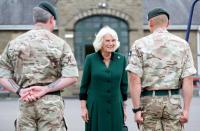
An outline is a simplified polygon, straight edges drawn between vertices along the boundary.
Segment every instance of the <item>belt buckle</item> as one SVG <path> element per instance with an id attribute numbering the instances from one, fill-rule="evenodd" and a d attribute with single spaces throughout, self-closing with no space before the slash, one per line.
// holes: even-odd
<path id="1" fill-rule="evenodd" d="M 171 90 L 168 90 L 168 96 L 171 97 L 172 95 L 172 94 Z"/>
<path id="2" fill-rule="evenodd" d="M 155 90 L 153 90 L 152 95 L 152 97 L 155 97 Z"/>

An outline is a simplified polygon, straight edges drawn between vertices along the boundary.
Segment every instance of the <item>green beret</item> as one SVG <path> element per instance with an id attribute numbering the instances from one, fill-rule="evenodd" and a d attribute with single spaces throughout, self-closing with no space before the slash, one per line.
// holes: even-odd
<path id="1" fill-rule="evenodd" d="M 47 11 L 53 16 L 54 16 L 55 20 L 57 19 L 57 15 L 56 10 L 53 5 L 46 1 L 42 1 L 44 2 L 39 3 L 38 7 L 39 7 Z"/>
<path id="2" fill-rule="evenodd" d="M 156 8 L 154 9 L 150 11 L 149 10 L 148 16 L 148 20 L 149 20 L 154 17 L 161 15 L 163 15 L 163 14 L 167 16 L 169 20 L 169 16 L 168 12 L 161 8 Z"/>

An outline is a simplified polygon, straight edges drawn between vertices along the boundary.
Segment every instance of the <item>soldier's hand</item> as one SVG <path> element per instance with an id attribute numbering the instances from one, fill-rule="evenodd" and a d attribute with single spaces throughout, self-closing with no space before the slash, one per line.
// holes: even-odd
<path id="1" fill-rule="evenodd" d="M 35 101 L 37 99 L 35 97 L 31 95 L 31 88 L 27 88 L 25 89 L 21 89 L 20 94 L 21 98 L 20 96 L 20 99 L 27 102 Z"/>
<path id="2" fill-rule="evenodd" d="M 34 86 L 30 87 L 31 89 L 31 95 L 35 97 L 34 98 L 38 99 L 43 96 L 48 92 L 48 87 L 46 86 Z"/>
<path id="3" fill-rule="evenodd" d="M 144 122 L 143 121 L 142 113 L 143 112 L 139 111 L 135 113 L 135 119 L 136 123 L 140 124 Z"/>
<path id="4" fill-rule="evenodd" d="M 182 113 L 181 118 L 180 116 L 180 121 L 182 125 L 188 122 L 189 115 L 187 110 L 186 112 L 185 109 Z"/>
<path id="5" fill-rule="evenodd" d="M 89 121 L 89 117 L 87 108 L 85 107 L 86 108 L 81 108 L 82 113 L 81 116 L 83 120 L 87 123 Z"/>
<path id="6" fill-rule="evenodd" d="M 31 89 L 29 88 L 23 88 L 21 89 L 19 94 L 21 98 L 26 97 L 28 95 L 29 95 Z"/>

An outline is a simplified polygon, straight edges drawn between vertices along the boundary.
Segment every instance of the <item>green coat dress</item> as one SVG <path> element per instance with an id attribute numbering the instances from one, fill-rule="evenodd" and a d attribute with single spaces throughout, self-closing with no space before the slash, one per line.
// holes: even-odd
<path id="1" fill-rule="evenodd" d="M 118 53 L 114 52 L 112 55 L 110 63 L 108 68 L 104 63 L 100 52 L 99 52 L 88 55 L 86 58 L 81 82 L 80 93 L 80 100 L 87 100 L 87 107 L 89 115 L 89 122 L 85 124 L 85 131 L 122 131 L 123 123 L 123 101 L 127 100 L 127 88 L 128 86 L 127 73 L 125 70 L 126 65 L 126 61 L 125 57 Z"/>

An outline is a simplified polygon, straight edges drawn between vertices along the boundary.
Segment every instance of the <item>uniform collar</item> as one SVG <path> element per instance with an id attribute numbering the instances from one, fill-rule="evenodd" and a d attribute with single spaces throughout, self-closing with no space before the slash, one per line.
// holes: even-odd
<path id="1" fill-rule="evenodd" d="M 154 33 L 164 33 L 168 32 L 167 29 L 168 28 L 158 28 L 154 30 Z"/>
<path id="2" fill-rule="evenodd" d="M 33 29 L 38 30 L 45 29 L 43 30 L 48 30 L 49 31 L 47 27 L 42 24 L 38 23 L 36 24 L 35 24 Z"/>

